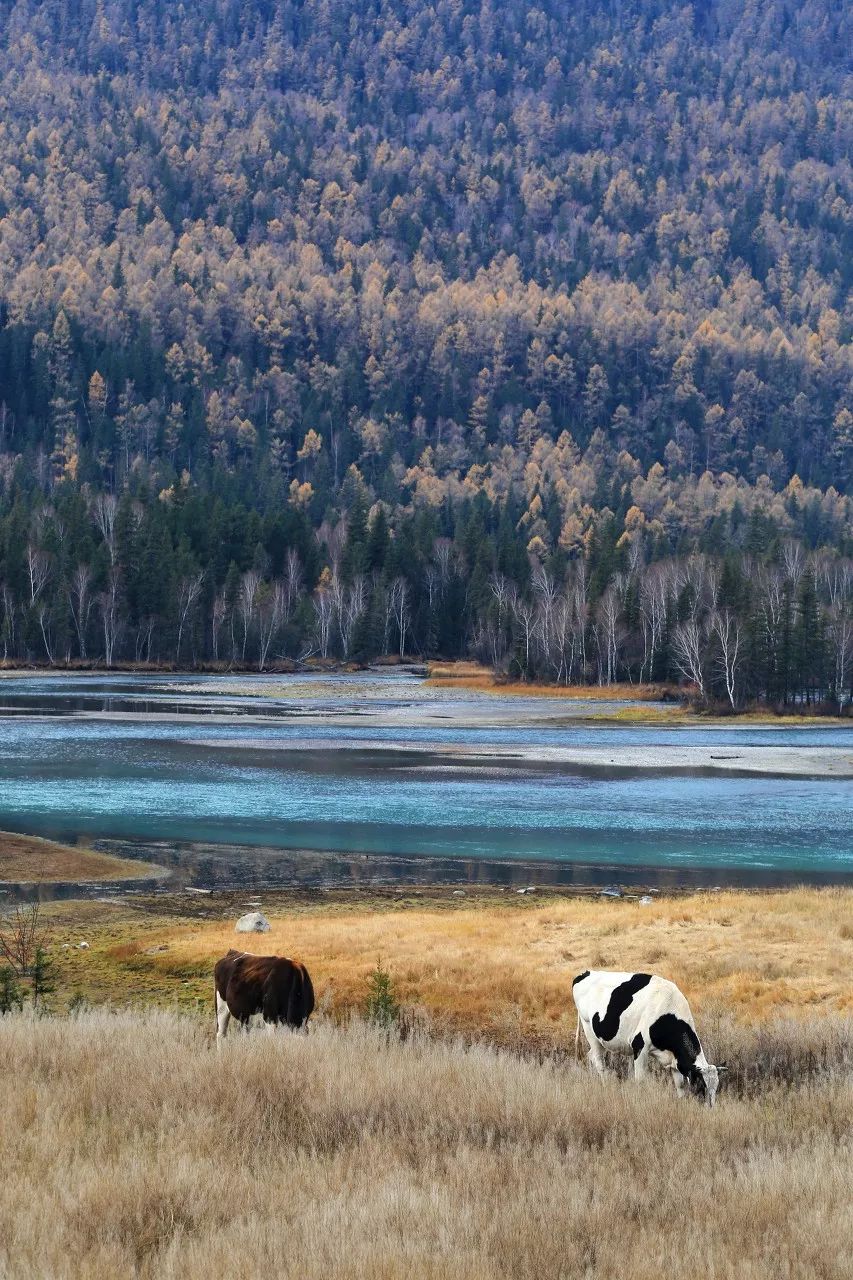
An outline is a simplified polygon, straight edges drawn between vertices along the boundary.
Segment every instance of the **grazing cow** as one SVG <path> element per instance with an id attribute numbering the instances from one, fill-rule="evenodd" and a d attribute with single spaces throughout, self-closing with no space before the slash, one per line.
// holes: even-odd
<path id="1" fill-rule="evenodd" d="M 645 973 L 586 971 L 573 979 L 573 997 L 578 1013 L 576 1052 L 582 1027 L 589 1046 L 589 1066 L 600 1075 L 604 1073 L 603 1049 L 633 1053 L 635 1079 L 641 1079 L 646 1075 L 650 1057 L 672 1071 L 676 1091 L 682 1096 L 687 1089 L 713 1107 L 719 1083 L 719 1073 L 727 1068 L 708 1063 L 701 1046 L 687 1000 L 675 984 L 661 977 Z"/>
<path id="2" fill-rule="evenodd" d="M 313 987 L 306 969 L 300 962 L 277 956 L 259 956 L 231 949 L 216 965 L 214 969 L 217 1043 L 224 1038 L 232 1015 L 247 1031 L 249 1020 L 254 1014 L 262 1013 L 264 1021 L 270 1029 L 282 1023 L 293 1029 L 304 1027 L 314 1007 Z"/>

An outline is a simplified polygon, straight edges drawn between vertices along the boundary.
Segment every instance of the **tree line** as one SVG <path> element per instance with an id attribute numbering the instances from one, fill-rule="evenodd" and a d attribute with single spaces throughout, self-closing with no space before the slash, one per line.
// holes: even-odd
<path id="1" fill-rule="evenodd" d="M 853 553 L 853 417 L 851 121 L 844 7 L 831 0 L 667 4 L 492 0 L 352 0 L 206 0 L 184 7 L 148 0 L 0 0 L 0 651 L 8 661 L 269 665 L 286 661 L 477 653 L 518 676 L 566 681 L 677 680 L 729 705 L 837 698 L 845 686 L 848 591 L 830 585 Z M 777 632 L 772 654 L 762 630 L 766 613 Z"/>
<path id="2" fill-rule="evenodd" d="M 828 547 L 813 548 L 779 530 L 767 515 L 732 516 L 690 546 L 660 556 L 643 526 L 629 532 L 613 512 L 604 511 L 582 553 L 531 554 L 521 507 L 489 501 L 483 492 L 459 502 L 388 512 L 353 471 L 344 487 L 345 514 L 314 529 L 304 510 L 284 502 L 253 509 L 225 491 L 214 496 L 183 489 L 167 497 L 130 489 L 120 495 L 90 494 L 67 482 L 47 502 L 36 484 L 19 479 L 0 506 L 0 652 L 4 661 L 114 666 L 125 662 L 265 670 L 315 659 L 361 662 L 392 654 L 410 658 L 475 656 L 514 678 L 583 685 L 678 683 L 701 701 L 737 708 L 755 700 L 781 706 L 849 703 L 853 678 L 853 560 Z"/>

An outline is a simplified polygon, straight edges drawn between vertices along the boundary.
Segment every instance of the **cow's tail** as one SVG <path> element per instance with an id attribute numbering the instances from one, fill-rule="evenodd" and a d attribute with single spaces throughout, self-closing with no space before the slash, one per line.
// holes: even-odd
<path id="1" fill-rule="evenodd" d="M 580 1015 L 578 1012 L 577 1019 L 575 1042 L 575 1053 L 576 1061 L 579 1060 L 579 1050 L 580 1038 L 581 1022 Z"/>
<path id="2" fill-rule="evenodd" d="M 314 996 L 312 983 L 305 967 L 300 963 L 295 963 L 293 970 L 293 980 L 290 987 L 286 1019 L 289 1026 L 298 1028 L 306 1024 L 314 1006 Z"/>
<path id="3" fill-rule="evenodd" d="M 313 986 L 310 976 L 304 966 L 302 968 L 303 979 L 302 988 L 302 1015 L 306 1033 L 308 1020 L 314 1009 L 315 1003 L 315 998 Z"/>
<path id="4" fill-rule="evenodd" d="M 285 1018 L 286 1024 L 293 1028 L 298 1028 L 301 1024 L 303 1019 L 301 1014 L 302 1002 L 303 972 L 302 966 L 297 963 L 292 966 L 292 979 L 289 990 Z"/>

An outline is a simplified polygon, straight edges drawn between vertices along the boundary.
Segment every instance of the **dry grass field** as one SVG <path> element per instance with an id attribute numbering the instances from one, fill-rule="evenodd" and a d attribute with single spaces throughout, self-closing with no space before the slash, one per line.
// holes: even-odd
<path id="1" fill-rule="evenodd" d="M 36 837 L 4 832 L 0 832 L 0 882 L 25 883 L 80 882 L 138 879 L 161 875 L 162 869 L 147 863 L 117 857 L 82 847 L 70 846 Z"/>
<path id="2" fill-rule="evenodd" d="M 685 700 L 685 690 L 673 685 L 616 683 L 609 685 L 571 685 L 530 683 L 508 680 L 489 667 L 473 661 L 460 660 L 428 663 L 428 675 L 424 682 L 426 687 L 534 698 L 538 697 L 586 702 L 656 702 L 669 699 L 669 705 L 653 707 L 623 707 L 598 713 L 593 718 L 604 721 L 670 725 L 719 724 L 728 726 L 746 723 L 782 726 L 786 724 L 831 726 L 849 724 L 849 717 L 829 714 L 813 714 L 806 708 L 791 706 L 781 710 L 760 706 L 740 709 L 734 717 L 723 708 L 699 709 Z"/>
<path id="3" fill-rule="evenodd" d="M 457 688 L 463 690 L 492 691 L 508 695 L 540 696 L 584 700 L 620 701 L 625 699 L 649 701 L 659 700 L 669 690 L 669 686 L 646 684 L 614 684 L 607 686 L 540 684 L 508 680 L 496 674 L 493 669 L 476 662 L 461 661 L 428 663 L 427 686 Z"/>
<path id="4" fill-rule="evenodd" d="M 213 1049 L 208 1028 L 186 1017 L 154 1011 L 142 1014 L 97 1012 L 68 1018 L 0 1017 L 0 1056 L 9 1088 L 0 1111 L 0 1275 L 15 1280 L 212 1280 L 272 1275 L 304 1280 L 498 1280 L 659 1280 L 661 1275 L 736 1280 L 848 1280 L 853 1253 L 851 1020 L 834 1014 L 812 1022 L 716 1026 L 738 1063 L 756 1065 L 751 1077 L 742 1071 L 713 1111 L 676 1098 L 668 1082 L 594 1081 L 573 1063 L 414 1035 L 404 1042 L 357 1023 L 336 1027 L 321 1019 L 308 1036 L 256 1032 Z"/>
<path id="5" fill-rule="evenodd" d="M 302 958 L 314 978 L 320 1007 L 337 1020 L 362 1007 L 370 973 L 380 956 L 401 999 L 438 1033 L 484 1038 L 509 1047 L 559 1049 L 573 1038 L 570 977 L 587 967 L 653 969 L 680 983 L 699 1018 L 720 1009 L 743 1023 L 789 1015 L 853 1013 L 853 891 L 840 888 L 763 893 L 725 892 L 658 899 L 650 905 L 540 893 L 520 897 L 512 892 L 457 897 L 448 888 L 429 895 L 379 893 L 361 899 L 345 892 L 301 898 L 262 894 L 261 906 L 273 925 L 268 935 L 236 935 L 233 921 L 247 906 L 239 900 L 181 895 L 149 900 L 150 907 L 93 903 L 56 904 L 49 913 L 62 992 L 78 992 L 93 1002 L 144 1003 L 210 1012 L 214 960 L 232 946 Z"/>
<path id="6" fill-rule="evenodd" d="M 237 936 L 233 920 L 246 905 L 224 895 L 175 895 L 124 902 L 61 902 L 46 909 L 57 979 L 53 1016 L 0 1016 L 0 1060 L 8 1087 L 0 1113 L 0 1277 L 7 1280 L 207 1280 L 276 1275 L 302 1280 L 498 1280 L 658 1280 L 662 1274 L 728 1280 L 848 1280 L 853 1252 L 853 891 L 800 889 L 776 894 L 719 893 L 639 902 L 486 892 L 460 899 L 449 891 L 262 897 L 271 933 Z M 601 1084 L 574 1061 L 570 978 L 586 965 L 652 968 L 676 979 L 689 996 L 708 1055 L 731 1066 L 716 1109 L 677 1099 L 666 1078 L 638 1085 L 616 1072 Z M 257 1030 L 214 1048 L 211 971 L 214 959 L 233 945 L 300 956 L 314 976 L 319 1007 L 307 1036 Z M 366 1026 L 358 1017 L 379 955 L 407 1009 L 402 1035 Z M 106 1007 L 63 1014 L 72 991 Z"/>

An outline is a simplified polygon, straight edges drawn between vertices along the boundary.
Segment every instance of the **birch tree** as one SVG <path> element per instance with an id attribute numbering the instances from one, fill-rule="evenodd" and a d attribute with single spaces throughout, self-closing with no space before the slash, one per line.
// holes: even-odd
<path id="1" fill-rule="evenodd" d="M 88 564 L 79 564 L 74 571 L 68 591 L 69 606 L 78 640 L 79 657 L 85 661 L 87 654 L 86 641 L 91 611 L 94 603 L 91 596 L 92 570 Z"/>
<path id="2" fill-rule="evenodd" d="M 696 686 L 702 700 L 706 701 L 706 682 L 704 660 L 704 636 L 702 627 L 696 618 L 692 617 L 686 622 L 677 626 L 673 634 L 672 645 L 673 660 L 677 668 L 685 678 Z"/>
<path id="3" fill-rule="evenodd" d="M 718 643 L 719 648 L 717 658 L 717 662 L 724 680 L 726 691 L 732 710 L 736 709 L 736 687 L 740 669 L 742 644 L 742 627 L 730 609 L 723 609 L 711 615 L 711 629 Z"/>

